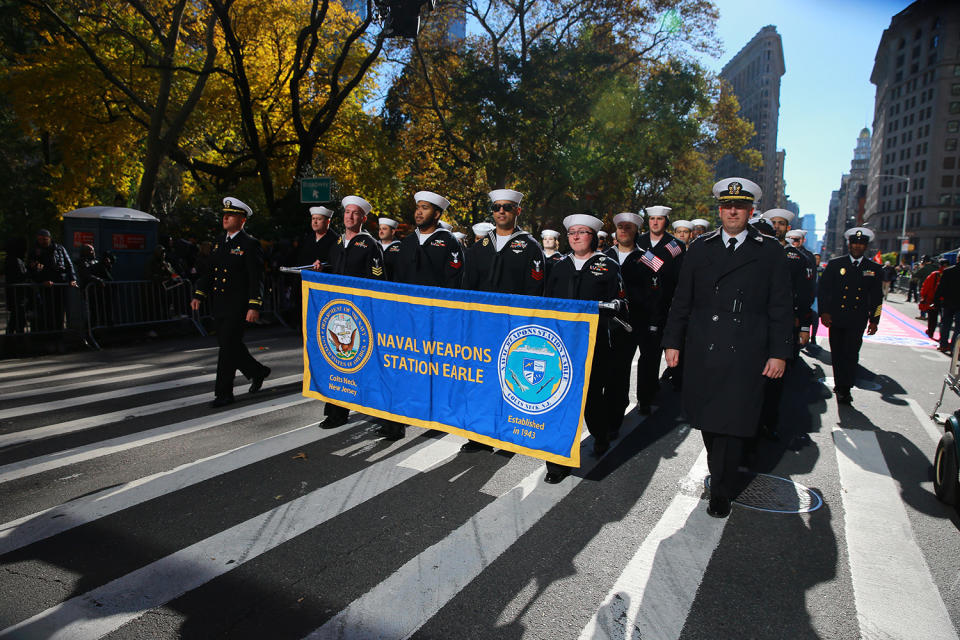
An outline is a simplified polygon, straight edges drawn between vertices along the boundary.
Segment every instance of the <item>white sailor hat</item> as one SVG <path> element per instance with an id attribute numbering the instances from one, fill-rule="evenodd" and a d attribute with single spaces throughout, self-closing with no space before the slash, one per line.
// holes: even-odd
<path id="1" fill-rule="evenodd" d="M 615 225 L 621 222 L 628 222 L 637 225 L 639 228 L 643 222 L 643 217 L 631 212 L 622 212 L 613 217 L 613 221 Z"/>
<path id="2" fill-rule="evenodd" d="M 802 239 L 805 237 L 805 231 L 798 229 L 794 229 L 786 232 L 785 237 L 789 239 L 793 238 L 797 238 Z"/>
<path id="3" fill-rule="evenodd" d="M 459 231 L 454 231 L 456 232 L 452 232 L 452 234 L 457 240 L 462 242 L 466 237 L 466 234 L 463 233 Z"/>
<path id="4" fill-rule="evenodd" d="M 520 192 L 508 189 L 497 189 L 492 191 L 488 194 L 492 203 L 493 202 L 504 200 L 520 204 L 524 194 L 520 193 Z"/>
<path id="5" fill-rule="evenodd" d="M 414 198 L 415 202 L 426 201 L 438 207 L 443 211 L 446 211 L 450 204 L 448 200 L 442 196 L 433 192 L 427 191 L 420 191 L 414 194 Z"/>
<path id="6" fill-rule="evenodd" d="M 775 218 L 780 218 L 785 220 L 789 224 L 793 221 L 795 214 L 788 210 L 780 208 L 773 208 L 763 213 L 763 218 L 771 222 Z"/>
<path id="7" fill-rule="evenodd" d="M 672 211 L 672 208 L 659 205 L 648 207 L 644 210 L 647 218 L 659 216 L 660 217 L 668 217 L 670 212 Z"/>
<path id="8" fill-rule="evenodd" d="M 440 220 L 438 223 L 439 228 L 449 231 L 453 228 L 450 224 L 444 221 Z"/>
<path id="9" fill-rule="evenodd" d="M 355 205 L 361 208 L 365 215 L 369 214 L 373 206 L 368 201 L 361 197 L 353 195 L 342 198 L 341 204 L 344 208 L 349 205 Z"/>
<path id="10" fill-rule="evenodd" d="M 569 230 L 573 226 L 581 225 L 589 227 L 596 232 L 598 232 L 603 224 L 601 220 L 589 214 L 571 214 L 573 215 L 566 216 L 563 221 L 564 227 Z M 599 235 L 602 234 L 606 235 L 605 232 L 599 232 L 597 237 L 603 237 Z"/>
<path id="11" fill-rule="evenodd" d="M 693 229 L 694 225 L 691 221 L 685 220 L 677 220 L 672 223 L 672 227 L 675 229 L 682 228 L 686 229 L 691 230 Z"/>
<path id="12" fill-rule="evenodd" d="M 868 228 L 862 227 L 855 227 L 845 231 L 844 236 L 848 241 L 867 242 L 872 241 L 874 237 L 874 232 Z"/>
<path id="13" fill-rule="evenodd" d="M 394 228 L 398 228 L 398 221 L 390 218 L 385 217 L 381 217 L 377 220 L 379 225 L 385 225 Z"/>
<path id="14" fill-rule="evenodd" d="M 609 236 L 609 235 L 606 231 L 602 230 L 599 230 L 597 234 L 598 238 L 605 238 Z"/>
<path id="15" fill-rule="evenodd" d="M 244 217 L 248 217 L 252 216 L 252 209 L 246 204 L 237 198 L 233 197 L 225 197 L 223 200 L 223 212 L 243 215 Z"/>
<path id="16" fill-rule="evenodd" d="M 691 222 L 694 227 L 701 226 L 705 228 L 709 228 L 710 224 L 706 219 L 693 219 Z"/>
<path id="17" fill-rule="evenodd" d="M 545 238 L 550 237 L 555 238 L 559 238 L 560 233 L 558 231 L 550 229 L 545 229 L 541 231 L 541 238 Z"/>
<path id="18" fill-rule="evenodd" d="M 715 183 L 712 189 L 713 196 L 722 202 L 731 201 L 753 202 L 759 200 L 762 195 L 762 190 L 755 182 L 741 177 L 733 177 L 723 179 Z"/>
<path id="19" fill-rule="evenodd" d="M 472 229 L 475 236 L 483 236 L 496 227 L 488 222 L 480 222 L 472 226 Z"/>
<path id="20" fill-rule="evenodd" d="M 330 209 L 324 206 L 315 206 L 309 208 L 309 215 L 319 215 L 324 216 L 328 218 L 332 217 L 334 212 Z"/>

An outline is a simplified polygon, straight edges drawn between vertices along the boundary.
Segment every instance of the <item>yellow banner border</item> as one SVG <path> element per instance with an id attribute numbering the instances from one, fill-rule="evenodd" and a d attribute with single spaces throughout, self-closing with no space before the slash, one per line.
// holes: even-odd
<path id="1" fill-rule="evenodd" d="M 384 292 L 302 280 L 302 315 L 303 363 L 304 369 L 302 395 L 332 403 L 366 415 L 453 434 L 500 449 L 567 466 L 579 467 L 581 434 L 585 425 L 584 412 L 592 365 L 598 322 L 598 314 L 571 312 L 557 312 L 540 309 L 517 307 L 506 307 L 481 303 L 471 303 L 388 293 Z M 509 315 L 546 318 L 575 322 L 587 322 L 589 326 L 588 350 L 586 359 L 579 420 L 569 456 L 564 456 L 522 446 L 442 423 L 423 420 L 376 409 L 328 397 L 311 389 L 311 376 L 306 346 L 307 336 L 307 313 L 310 289 L 345 295 L 387 300 L 429 307 L 451 308 Z"/>

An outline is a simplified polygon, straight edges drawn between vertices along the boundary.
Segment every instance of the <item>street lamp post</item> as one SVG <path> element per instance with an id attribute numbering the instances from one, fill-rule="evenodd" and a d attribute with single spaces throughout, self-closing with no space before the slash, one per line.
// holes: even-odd
<path id="1" fill-rule="evenodd" d="M 885 177 L 890 178 L 902 179 L 906 181 L 906 193 L 904 205 L 904 209 L 901 234 L 900 261 L 903 262 L 903 255 L 906 251 L 908 244 L 908 237 L 906 232 L 907 228 L 907 220 L 910 192 L 910 177 L 902 176 L 891 174 L 878 174 L 877 177 L 881 178 Z"/>

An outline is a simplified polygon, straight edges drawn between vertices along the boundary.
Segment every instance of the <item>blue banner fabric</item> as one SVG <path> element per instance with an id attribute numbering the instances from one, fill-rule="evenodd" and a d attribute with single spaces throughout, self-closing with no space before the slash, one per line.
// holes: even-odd
<path id="1" fill-rule="evenodd" d="M 510 295 L 409 285 L 306 271 L 302 272 L 304 345 L 303 395 L 335 403 L 368 415 L 455 434 L 506 450 L 570 466 L 579 466 L 580 433 L 598 320 L 597 302 Z"/>

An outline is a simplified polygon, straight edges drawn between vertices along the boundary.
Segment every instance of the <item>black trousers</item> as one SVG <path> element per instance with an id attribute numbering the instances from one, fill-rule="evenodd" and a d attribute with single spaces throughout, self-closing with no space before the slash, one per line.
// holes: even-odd
<path id="1" fill-rule="evenodd" d="M 634 332 L 637 336 L 639 350 L 637 384 L 637 394 L 638 404 L 651 404 L 659 389 L 659 372 L 662 354 L 662 330 L 650 331 L 648 327 L 635 327 Z"/>
<path id="2" fill-rule="evenodd" d="M 243 342 L 243 337 L 245 330 L 245 315 L 231 315 L 215 318 L 214 323 L 219 348 L 215 389 L 215 397 L 222 398 L 232 397 L 234 380 L 237 369 L 248 379 L 266 374 L 267 368 L 254 359 Z"/>
<path id="3" fill-rule="evenodd" d="M 326 401 L 323 412 L 324 416 L 331 416 L 337 419 L 346 419 L 349 413 L 349 409 Z"/>
<path id="4" fill-rule="evenodd" d="M 829 328 L 829 340 L 835 383 L 836 388 L 849 391 L 853 386 L 859 359 L 859 352 L 862 345 L 864 331 L 866 327 L 866 320 L 862 325 L 854 326 L 839 326 L 832 324 Z"/>
<path id="5" fill-rule="evenodd" d="M 710 487 L 711 495 L 731 499 L 735 498 L 740 489 L 740 482 L 738 468 L 741 462 L 743 455 L 745 439 L 740 437 L 703 431 L 702 435 L 707 452 L 710 475 Z"/>
<path id="6" fill-rule="evenodd" d="M 629 395 L 630 391 L 631 369 L 633 362 L 633 358 L 637 348 L 635 341 L 630 335 L 618 338 L 613 347 L 612 360 L 608 363 L 594 361 L 594 366 L 608 367 L 612 370 L 608 380 L 610 402 L 611 428 L 612 432 L 618 430 L 620 423 L 616 421 L 616 415 L 623 416 L 630 403 Z M 593 375 L 591 375 L 591 385 L 593 382 Z"/>
<path id="7" fill-rule="evenodd" d="M 760 418 L 760 423 L 776 431 L 779 421 L 779 409 L 781 401 L 783 395 L 785 375 L 780 378 L 775 379 L 767 378 L 765 379 L 763 403 Z"/>
<path id="8" fill-rule="evenodd" d="M 938 325 L 939 315 L 940 308 L 935 306 L 927 310 L 927 335 L 933 338 L 934 333 Z"/>

